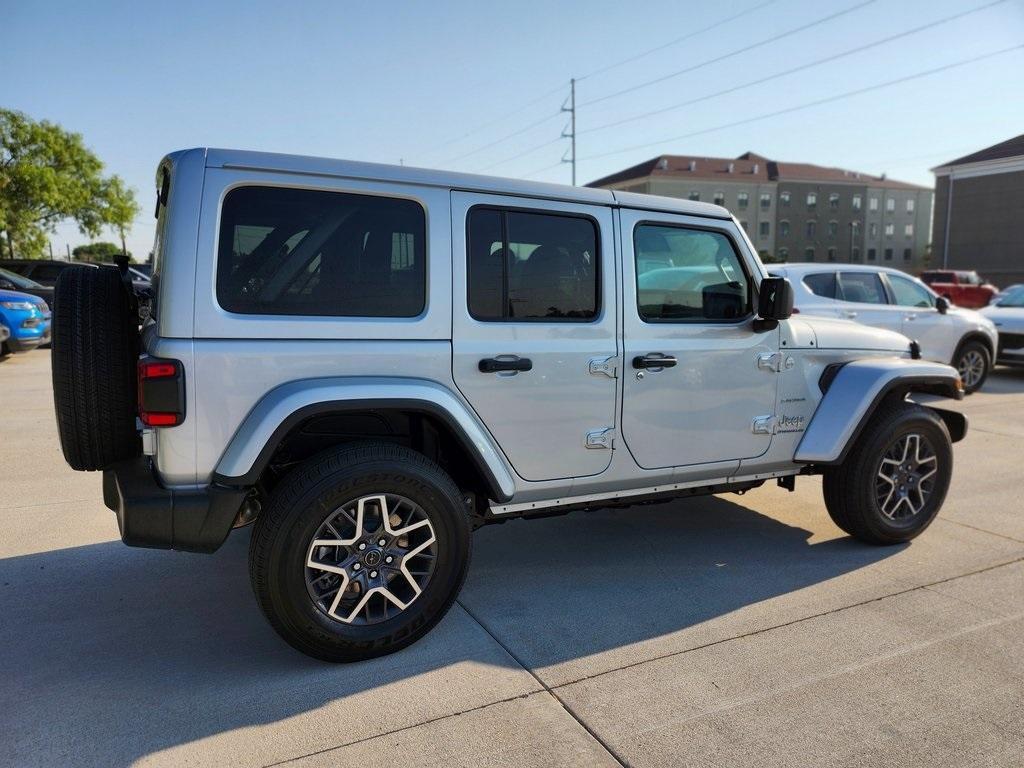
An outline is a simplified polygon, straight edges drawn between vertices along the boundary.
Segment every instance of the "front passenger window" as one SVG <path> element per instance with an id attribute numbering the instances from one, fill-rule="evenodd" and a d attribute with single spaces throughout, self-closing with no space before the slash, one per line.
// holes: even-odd
<path id="1" fill-rule="evenodd" d="M 934 308 L 934 299 L 931 293 L 922 286 L 906 278 L 890 274 L 888 278 L 893 292 L 895 303 L 901 306 L 924 308 Z"/>
<path id="2" fill-rule="evenodd" d="M 879 276 L 872 272 L 844 272 L 840 274 L 837 294 L 837 298 L 850 302 L 876 304 L 888 304 L 888 299 Z"/>
<path id="3" fill-rule="evenodd" d="M 634 247 L 639 315 L 645 322 L 736 322 L 751 313 L 750 283 L 739 256 L 730 240 L 722 233 L 665 225 L 641 224 L 634 231 Z"/>

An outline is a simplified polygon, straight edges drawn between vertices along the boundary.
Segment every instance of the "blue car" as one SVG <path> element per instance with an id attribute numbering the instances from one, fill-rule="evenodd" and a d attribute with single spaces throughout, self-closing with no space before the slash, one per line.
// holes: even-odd
<path id="1" fill-rule="evenodd" d="M 2 352 L 24 352 L 50 342 L 51 313 L 45 301 L 35 296 L 10 290 L 0 290 L 0 325 L 7 330 L 9 335 L 2 343 Z M 0 332 L 0 336 L 6 335 Z"/>

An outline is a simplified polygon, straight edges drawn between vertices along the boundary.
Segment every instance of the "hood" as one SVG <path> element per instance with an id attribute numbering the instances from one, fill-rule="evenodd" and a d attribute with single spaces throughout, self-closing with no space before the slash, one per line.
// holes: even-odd
<path id="1" fill-rule="evenodd" d="M 792 316 L 789 321 L 790 325 L 797 324 L 813 334 L 814 345 L 821 349 L 837 349 L 886 351 L 905 353 L 909 351 L 910 339 L 902 334 L 861 324 L 847 320 L 806 315 Z M 806 337 L 808 333 L 801 333 L 800 338 Z"/>
<path id="2" fill-rule="evenodd" d="M 0 289 L 0 301 L 13 302 L 17 301 L 22 302 L 26 301 L 38 306 L 45 311 L 46 309 L 46 302 L 36 296 L 21 292 L 8 290 L 4 289 Z"/>

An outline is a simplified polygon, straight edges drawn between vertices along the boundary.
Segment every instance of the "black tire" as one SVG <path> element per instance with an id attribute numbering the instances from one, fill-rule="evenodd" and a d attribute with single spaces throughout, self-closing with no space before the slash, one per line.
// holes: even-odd
<path id="1" fill-rule="evenodd" d="M 988 346 L 979 341 L 971 340 L 963 343 L 959 346 L 951 364 L 960 372 L 964 385 L 965 394 L 970 394 L 981 388 L 992 369 L 992 356 Z M 969 384 L 965 376 L 965 371 L 970 361 L 976 361 L 980 358 L 982 367 L 981 376 Z"/>
<path id="2" fill-rule="evenodd" d="M 332 449 L 310 459 L 291 472 L 274 491 L 253 529 L 249 561 L 251 583 L 261 608 L 275 630 L 294 648 L 312 657 L 331 662 L 352 662 L 391 653 L 411 644 L 428 632 L 447 612 L 461 588 L 467 572 L 471 550 L 470 521 L 458 488 L 439 465 L 410 449 L 384 443 L 358 443 Z M 315 535 L 336 510 L 355 499 L 380 493 L 401 495 L 419 506 L 431 523 L 437 544 L 432 572 L 421 593 L 394 616 L 370 625 L 345 624 L 328 615 L 312 596 L 307 585 L 307 558 Z"/>
<path id="3" fill-rule="evenodd" d="M 953 458 L 950 436 L 942 419 L 930 409 L 905 401 L 885 403 L 873 417 L 842 465 L 827 468 L 822 479 L 825 504 L 831 518 L 840 529 L 861 541 L 882 545 L 903 543 L 916 537 L 930 525 L 941 507 L 947 493 L 952 472 Z M 911 434 L 922 435 L 934 451 L 936 473 L 919 512 L 894 520 L 883 513 L 879 498 L 877 478 L 889 447 Z"/>
<path id="4" fill-rule="evenodd" d="M 137 311 L 117 269 L 110 267 L 73 267 L 62 270 L 55 286 L 53 314 L 52 369 L 53 394 L 60 442 L 66 462 L 75 470 L 102 470 L 119 461 L 137 456 L 140 451 L 140 440 L 136 430 L 137 364 L 139 345 Z"/>

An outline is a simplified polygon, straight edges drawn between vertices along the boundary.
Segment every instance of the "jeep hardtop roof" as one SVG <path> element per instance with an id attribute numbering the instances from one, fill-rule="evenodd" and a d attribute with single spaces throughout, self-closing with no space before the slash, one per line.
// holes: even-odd
<path id="1" fill-rule="evenodd" d="M 216 148 L 198 148 L 172 153 L 166 157 L 172 162 L 186 153 L 196 152 L 204 154 L 206 167 L 259 170 L 306 175 L 381 181 L 443 187 L 461 190 L 651 210 L 678 214 L 730 220 L 732 216 L 725 208 L 712 204 L 637 193 L 547 183 L 413 167 L 371 163 L 327 158 Z"/>

